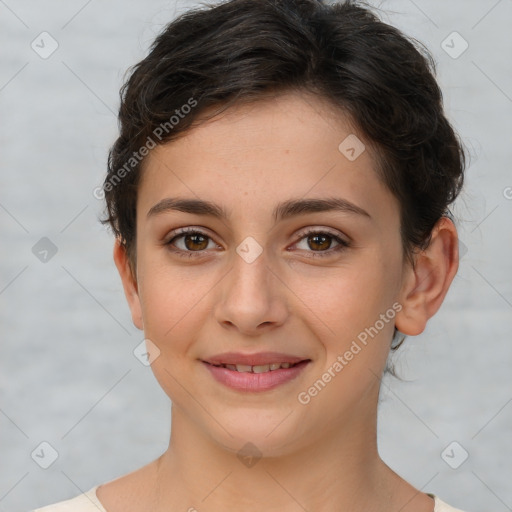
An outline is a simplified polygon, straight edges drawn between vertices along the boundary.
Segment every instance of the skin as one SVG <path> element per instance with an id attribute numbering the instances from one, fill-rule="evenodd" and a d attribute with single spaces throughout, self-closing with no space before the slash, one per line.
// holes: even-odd
<path id="1" fill-rule="evenodd" d="M 401 241 L 399 203 L 375 173 L 375 158 L 369 146 L 355 161 L 349 161 L 337 148 L 350 133 L 365 141 L 343 116 L 317 97 L 294 92 L 235 107 L 212 120 L 198 125 L 179 139 L 151 151 L 146 161 L 137 201 L 137 237 L 135 274 L 123 246 L 116 240 L 114 254 L 134 323 L 161 352 L 151 365 L 156 379 L 173 402 L 170 447 L 156 460 L 138 470 L 99 487 L 97 494 L 108 512 L 189 510 L 302 511 L 363 510 L 368 511 L 433 512 L 434 501 L 399 478 L 378 456 L 376 437 L 377 407 L 381 375 L 385 367 L 394 325 L 405 335 L 418 335 L 440 307 L 458 267 L 457 234 L 452 221 L 442 218 L 434 228 L 430 247 L 416 254 L 414 269 L 406 259 Z M 299 377 L 273 390 L 257 393 L 236 392 L 215 381 L 199 360 L 227 351 L 244 352 L 277 351 L 312 359 Z M 308 389 L 349 347 L 358 334 L 374 324 L 396 302 L 402 310 L 306 405 L 299 403 L 297 394 Z M 365 210 L 371 216 L 337 211 L 308 213 L 275 222 L 271 213 L 276 204 L 290 199 L 340 197 Z M 172 210 L 147 218 L 148 210 L 165 197 L 195 198 L 215 202 L 231 213 L 227 220 Z M 199 228 L 207 238 L 196 242 L 185 236 L 174 240 L 174 248 L 197 256 L 181 258 L 166 245 L 179 227 Z M 235 250 L 248 235 L 262 247 L 262 253 L 249 264 Z M 307 227 L 351 241 L 349 246 L 336 253 L 337 242 L 331 237 L 323 244 L 302 234 Z M 250 468 L 241 463 L 236 453 L 249 441 L 257 447 L 262 457 Z"/>

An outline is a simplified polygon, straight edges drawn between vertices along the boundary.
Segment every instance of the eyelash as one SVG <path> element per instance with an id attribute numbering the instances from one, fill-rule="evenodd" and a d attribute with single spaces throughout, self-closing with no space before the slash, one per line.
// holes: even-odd
<path id="1" fill-rule="evenodd" d="M 324 230 L 319 230 L 311 229 L 301 234 L 299 242 L 306 238 L 313 235 L 326 235 L 336 241 L 339 245 L 332 249 L 329 249 L 325 251 L 307 251 L 313 253 L 307 257 L 317 258 L 321 258 L 330 256 L 334 253 L 340 252 L 350 247 L 350 243 L 336 235 Z M 169 250 L 177 255 L 177 256 L 185 258 L 201 257 L 201 253 L 205 252 L 205 250 L 195 251 L 185 251 L 181 249 L 175 249 L 172 244 L 178 239 L 188 235 L 200 235 L 211 240 L 211 238 L 203 232 L 193 228 L 183 228 L 176 232 L 174 235 L 165 245 L 169 247 Z"/>

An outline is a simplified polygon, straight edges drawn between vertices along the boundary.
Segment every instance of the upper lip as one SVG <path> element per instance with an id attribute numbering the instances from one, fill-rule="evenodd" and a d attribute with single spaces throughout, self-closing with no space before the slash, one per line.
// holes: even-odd
<path id="1" fill-rule="evenodd" d="M 263 352 L 251 354 L 229 352 L 215 355 L 202 360 L 205 362 L 215 365 L 227 364 L 238 365 L 245 365 L 254 366 L 271 364 L 276 363 L 287 363 L 294 364 L 308 359 L 283 353 L 271 352 Z"/>

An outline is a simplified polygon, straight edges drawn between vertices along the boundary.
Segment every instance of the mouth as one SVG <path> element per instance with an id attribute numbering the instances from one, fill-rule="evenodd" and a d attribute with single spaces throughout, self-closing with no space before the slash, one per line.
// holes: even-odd
<path id="1" fill-rule="evenodd" d="M 236 391 L 249 392 L 268 391 L 296 379 L 312 360 L 285 354 L 269 353 L 262 353 L 249 355 L 230 353 L 216 356 L 201 361 L 216 381 Z"/>
<path id="2" fill-rule="evenodd" d="M 204 361 L 212 366 L 226 368 L 229 370 L 238 372 L 243 373 L 262 373 L 275 371 L 281 369 L 288 369 L 296 366 L 304 362 L 307 362 L 311 360 L 304 360 L 294 363 L 287 362 L 266 364 L 264 365 L 256 365 L 232 364 L 212 364 Z"/>

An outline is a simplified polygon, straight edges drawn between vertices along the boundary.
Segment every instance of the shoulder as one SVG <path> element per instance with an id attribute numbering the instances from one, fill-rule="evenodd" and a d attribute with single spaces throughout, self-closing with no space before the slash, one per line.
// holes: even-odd
<path id="1" fill-rule="evenodd" d="M 435 504 L 434 508 L 434 512 L 464 512 L 459 509 L 453 507 L 445 503 L 436 496 L 431 495 L 434 499 Z"/>
<path id="2" fill-rule="evenodd" d="M 96 493 L 97 485 L 90 490 L 70 499 L 36 509 L 30 512 L 106 512 L 101 503 L 98 499 Z"/>

